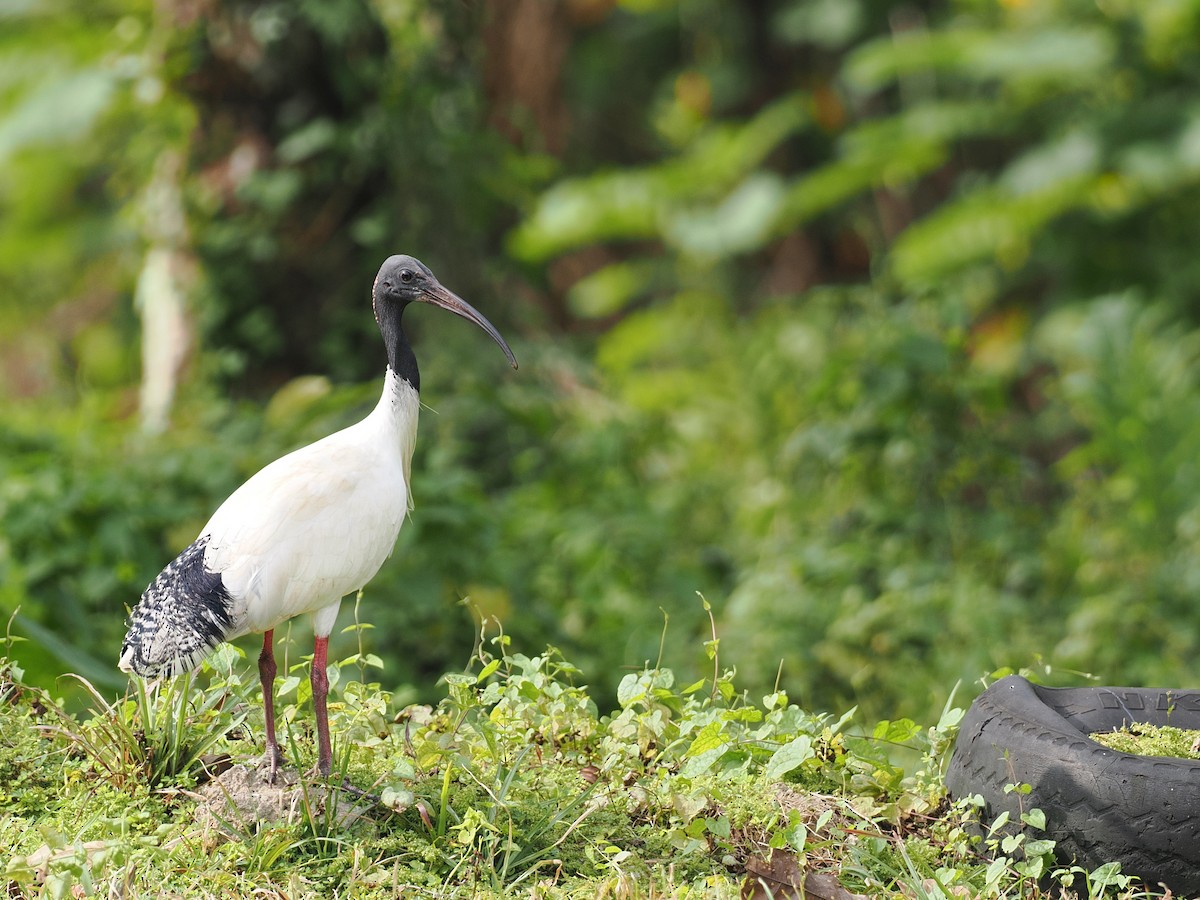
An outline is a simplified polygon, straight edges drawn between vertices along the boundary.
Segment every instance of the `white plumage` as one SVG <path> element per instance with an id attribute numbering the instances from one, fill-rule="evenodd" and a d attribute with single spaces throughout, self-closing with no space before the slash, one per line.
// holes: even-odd
<path id="1" fill-rule="evenodd" d="M 342 597 L 363 588 L 390 555 L 410 504 L 409 482 L 419 409 L 419 375 L 414 356 L 401 327 L 401 315 L 410 302 L 430 302 L 477 323 L 501 346 L 515 369 L 516 362 L 503 339 L 481 314 L 443 287 L 423 264 L 409 256 L 393 256 L 383 264 L 373 286 L 373 305 L 390 360 L 380 401 L 364 420 L 277 460 L 258 472 L 221 504 L 196 540 L 152 582 L 131 614 L 118 667 L 146 677 L 169 676 L 193 669 L 217 644 L 251 633 L 265 634 L 259 662 L 266 718 L 267 760 L 273 780 L 282 759 L 275 733 L 272 688 L 275 672 L 273 628 L 297 615 L 312 614 L 314 628 L 313 697 L 318 729 L 318 770 L 328 776 L 331 766 L 325 696 L 327 644 Z"/>
<path id="2" fill-rule="evenodd" d="M 271 463 L 242 485 L 216 512 L 201 533 L 210 537 L 204 560 L 209 570 L 221 573 L 225 587 L 235 599 L 233 631 L 226 639 L 266 631 L 295 616 L 337 606 L 341 598 L 360 589 L 373 577 L 391 553 L 409 504 L 409 475 L 420 399 L 416 390 L 389 370 L 381 399 L 372 413 L 360 422 Z M 317 636 L 328 636 L 330 629 L 316 631 Z"/>

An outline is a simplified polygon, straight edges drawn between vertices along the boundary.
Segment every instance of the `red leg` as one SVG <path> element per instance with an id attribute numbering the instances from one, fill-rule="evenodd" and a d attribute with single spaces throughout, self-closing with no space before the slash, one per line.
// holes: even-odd
<path id="1" fill-rule="evenodd" d="M 273 703 L 273 683 L 277 673 L 277 668 L 273 650 L 273 629 L 264 632 L 263 647 L 258 660 L 265 715 L 266 749 L 264 760 L 269 766 L 269 781 L 274 784 L 280 766 L 283 762 L 283 755 L 278 744 Z"/>
<path id="2" fill-rule="evenodd" d="M 312 696 L 317 729 L 318 745 L 318 771 L 321 776 L 327 777 L 331 774 L 332 760 L 326 701 L 328 691 L 327 660 L 328 636 L 314 638 L 314 651 L 310 678 L 312 687 Z"/>

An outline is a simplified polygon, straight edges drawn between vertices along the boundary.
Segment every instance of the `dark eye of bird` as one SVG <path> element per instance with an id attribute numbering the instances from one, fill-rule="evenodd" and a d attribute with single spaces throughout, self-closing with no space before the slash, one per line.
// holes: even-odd
<path id="1" fill-rule="evenodd" d="M 401 281 L 407 284 L 411 282 L 415 276 L 412 270 L 405 269 L 401 271 L 400 276 Z"/>

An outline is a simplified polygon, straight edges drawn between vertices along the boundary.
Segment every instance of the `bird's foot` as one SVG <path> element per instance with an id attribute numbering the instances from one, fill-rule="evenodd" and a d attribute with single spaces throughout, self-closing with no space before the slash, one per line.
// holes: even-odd
<path id="1" fill-rule="evenodd" d="M 259 764 L 259 768 L 264 769 L 264 777 L 266 782 L 273 785 L 277 780 L 280 768 L 287 764 L 279 745 L 269 744 Z"/>

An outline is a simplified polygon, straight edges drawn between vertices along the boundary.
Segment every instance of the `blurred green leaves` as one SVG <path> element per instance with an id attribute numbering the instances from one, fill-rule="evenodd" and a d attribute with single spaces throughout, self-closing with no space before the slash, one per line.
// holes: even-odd
<path id="1" fill-rule="evenodd" d="M 1005 90 L 1017 94 L 1034 89 L 1057 92 L 1091 84 L 1103 77 L 1115 54 L 1117 37 L 1106 28 L 1083 23 L 1066 26 L 1031 21 L 1029 25 L 989 30 L 953 26 L 936 30 L 918 28 L 867 42 L 848 57 L 845 70 L 847 84 L 858 91 L 877 91 L 894 81 L 935 72 L 976 82 L 999 81 Z"/>
<path id="2" fill-rule="evenodd" d="M 768 690 L 780 670 L 791 694 L 822 708 L 860 702 L 868 716 L 929 715 L 958 680 L 1037 659 L 1119 680 L 1174 682 L 1197 651 L 1200 520 L 1197 215 L 1200 199 L 1200 17 L 1191 3 L 953 3 L 929 9 L 884 0 L 564 4 L 541 37 L 539 78 L 518 87 L 498 18 L 468 4 L 342 0 L 325 4 L 216 4 L 208 21 L 183 23 L 131 2 L 50 21 L 20 10 L 0 68 L 0 343 L 0 391 L 24 394 L 4 432 L 0 598 L 67 642 L 96 638 L 95 660 L 113 655 L 125 606 L 236 483 L 277 453 L 354 418 L 377 388 L 336 386 L 376 375 L 382 362 L 363 292 L 382 255 L 413 251 L 513 336 L 522 371 L 502 378 L 467 330 L 411 316 L 427 405 L 414 470 L 416 509 L 362 607 L 391 680 L 425 685 L 468 653 L 473 632 L 463 596 L 523 642 L 564 646 L 600 690 L 658 653 L 665 612 L 668 654 L 687 654 L 709 635 L 694 592 L 710 598 L 726 656 L 754 690 Z M 131 297 L 145 234 L 136 199 L 166 147 L 188 160 L 179 185 L 188 205 L 198 349 L 173 431 L 154 441 L 131 437 L 137 331 Z"/>
<path id="3" fill-rule="evenodd" d="M 704 229 L 688 204 L 712 198 L 722 198 L 741 218 L 740 230 L 755 232 L 741 239 L 740 249 L 761 245 L 763 237 L 758 218 L 766 212 L 762 204 L 777 203 L 778 187 L 762 181 L 764 173 L 753 174 L 768 154 L 807 120 L 805 96 L 798 94 L 779 99 L 747 123 L 714 126 L 699 133 L 685 153 L 667 163 L 638 170 L 626 170 L 557 183 L 540 197 L 533 212 L 511 235 L 509 247 L 518 258 L 539 263 L 572 248 L 607 240 L 653 237 L 663 231 L 681 238 L 682 247 L 697 252 L 711 252 L 711 240 L 699 236 L 699 245 L 687 243 Z M 724 196 L 733 188 L 733 197 Z M 725 218 L 714 212 L 713 218 Z"/>
<path id="4" fill-rule="evenodd" d="M 76 140 L 88 134 L 96 119 L 108 108 L 115 87 L 113 75 L 102 70 L 72 72 L 40 79 L 0 121 L 0 163 L 19 150 L 64 141 Z"/>
<path id="5" fill-rule="evenodd" d="M 715 115 L 651 165 L 562 179 L 544 193 L 510 237 L 516 255 L 540 262 L 603 245 L 602 264 L 572 284 L 567 296 L 576 315 L 621 319 L 599 340 L 596 358 L 605 396 L 618 398 L 649 441 L 628 450 L 647 472 L 656 510 L 675 509 L 690 541 L 716 550 L 728 600 L 722 614 L 725 644 L 753 679 L 770 679 L 780 658 L 793 687 L 874 706 L 897 668 L 913 674 L 912 692 L 934 698 L 949 681 L 1033 649 L 1079 669 L 1127 670 L 1135 657 L 1164 679 L 1179 655 L 1151 660 L 1155 641 L 1178 649 L 1195 641 L 1149 622 L 1169 609 L 1187 617 L 1174 578 L 1192 582 L 1180 569 L 1199 486 L 1191 484 L 1196 386 L 1187 376 L 1194 336 L 1176 317 L 1195 317 L 1188 287 L 1197 185 L 1193 160 L 1195 58 L 1163 22 L 1196 35 L 1197 20 L 1171 4 L 1073 6 L 956 4 L 943 16 L 868 4 L 847 5 L 841 18 L 819 2 L 782 3 L 775 20 L 786 42 L 836 48 L 859 36 L 833 66 L 808 72 L 806 87 L 756 114 L 796 109 L 785 129 L 758 128 L 761 118 Z M 831 277 L 820 248 L 862 245 L 874 287 L 848 292 L 809 287 Z M 765 269 L 816 242 L 808 283 L 771 301 Z M 719 166 L 722 177 L 674 177 L 721 155 L 705 142 L 718 134 L 743 136 L 749 165 Z M 1143 629 L 1146 639 L 1118 640 L 1120 614 Z M 1125 290 L 1150 279 L 1153 308 Z M 778 243 L 800 231 L 809 244 Z"/>

